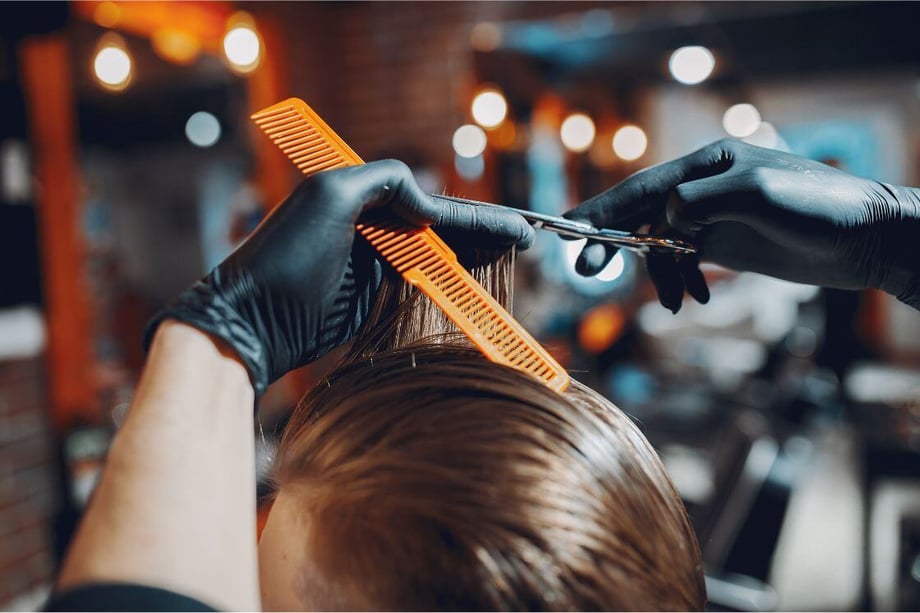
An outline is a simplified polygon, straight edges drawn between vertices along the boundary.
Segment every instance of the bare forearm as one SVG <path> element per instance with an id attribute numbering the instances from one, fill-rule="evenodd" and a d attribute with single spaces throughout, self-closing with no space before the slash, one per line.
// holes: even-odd
<path id="1" fill-rule="evenodd" d="M 104 475 L 66 559 L 58 584 L 58 590 L 90 582 L 133 582 L 172 589 L 220 607 L 254 610 L 259 608 L 255 530 L 255 494 L 252 429 L 253 392 L 246 371 L 232 356 L 224 353 L 208 336 L 182 324 L 167 322 L 160 326 L 128 417 L 112 445 Z"/>

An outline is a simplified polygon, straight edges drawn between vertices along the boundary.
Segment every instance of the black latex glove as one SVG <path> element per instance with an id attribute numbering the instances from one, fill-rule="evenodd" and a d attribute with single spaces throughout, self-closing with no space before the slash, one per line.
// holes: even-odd
<path id="1" fill-rule="evenodd" d="M 149 323 L 145 332 L 145 347 L 149 346 L 158 323 L 167 318 L 177 319 L 225 340 L 247 366 L 256 394 L 287 372 L 317 358 L 351 338 L 364 321 L 374 301 L 382 272 L 372 247 L 354 231 L 361 212 L 374 207 L 389 207 L 394 213 L 413 225 L 429 225 L 463 238 L 467 246 L 527 248 L 533 241 L 533 229 L 518 215 L 504 211 L 434 201 L 420 190 L 406 165 L 390 159 L 318 174 L 304 181 L 285 202 L 276 208 L 241 246 L 207 276 L 195 284 Z"/>
<path id="2" fill-rule="evenodd" d="M 698 245 L 698 256 L 648 255 L 647 266 L 662 305 L 676 313 L 680 308 L 685 288 L 700 303 L 708 302 L 709 292 L 698 266 L 700 257 L 737 270 L 758 272 L 786 280 L 846 289 L 881 288 L 920 310 L 920 194 L 917 190 L 854 177 L 827 165 L 728 138 L 705 147 L 685 157 L 638 172 L 617 185 L 566 213 L 567 218 L 588 220 L 596 226 L 633 231 L 646 224 L 656 233 L 686 239 Z M 576 261 L 576 271 L 587 276 L 599 273 L 617 251 L 613 246 L 589 242 Z"/>

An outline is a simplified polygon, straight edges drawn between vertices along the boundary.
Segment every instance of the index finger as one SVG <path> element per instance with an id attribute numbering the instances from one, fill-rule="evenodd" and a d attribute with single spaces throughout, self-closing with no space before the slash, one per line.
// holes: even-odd
<path id="1" fill-rule="evenodd" d="M 532 226 L 520 215 L 503 207 L 478 206 L 460 203 L 433 196 L 432 201 L 439 206 L 438 216 L 433 226 L 440 236 L 448 236 L 469 246 L 495 248 L 516 246 L 520 251 L 529 248 L 535 240 L 535 232 Z"/>
<path id="2" fill-rule="evenodd" d="M 313 191 L 315 197 L 306 199 L 311 203 L 311 214 L 323 213 L 344 222 L 356 223 L 362 213 L 371 209 L 387 207 L 408 223 L 419 226 L 428 226 L 437 220 L 437 208 L 418 186 L 408 166 L 398 160 L 381 160 L 364 164 L 320 172 L 310 177 L 302 183 L 298 190 Z"/>

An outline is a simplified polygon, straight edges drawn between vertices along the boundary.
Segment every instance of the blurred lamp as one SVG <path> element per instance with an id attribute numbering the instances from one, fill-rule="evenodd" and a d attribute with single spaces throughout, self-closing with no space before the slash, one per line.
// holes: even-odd
<path id="1" fill-rule="evenodd" d="M 564 146 L 569 150 L 573 152 L 582 152 L 588 149 L 594 141 L 595 135 L 595 126 L 593 120 L 585 114 L 581 113 L 575 113 L 568 116 L 563 122 L 560 129 L 560 136 Z"/>
<path id="2" fill-rule="evenodd" d="M 569 268 L 574 268 L 576 262 L 580 253 L 587 243 L 587 239 L 577 239 L 579 240 L 566 241 L 564 244 L 564 248 L 565 258 Z"/>
<path id="3" fill-rule="evenodd" d="M 27 202 L 31 195 L 32 180 L 29 166 L 30 160 L 25 141 L 14 139 L 9 139 L 0 143 L 0 198 L 9 203 Z"/>
<path id="4" fill-rule="evenodd" d="M 132 75 L 133 63 L 131 58 L 118 37 L 109 36 L 107 41 L 98 50 L 93 61 L 93 71 L 97 79 L 105 88 L 115 91 L 123 90 L 128 84 Z"/>
<path id="5" fill-rule="evenodd" d="M 188 32 L 172 28 L 165 27 L 157 29 L 152 33 L 151 40 L 154 50 L 162 57 L 177 64 L 184 65 L 190 64 L 198 57 L 201 47 L 200 43 L 196 37 Z"/>
<path id="6" fill-rule="evenodd" d="M 783 144 L 779 134 L 771 123 L 766 121 L 762 121 L 754 133 L 745 138 L 745 141 L 756 146 L 773 149 L 778 148 Z"/>
<path id="7" fill-rule="evenodd" d="M 452 141 L 453 147 L 457 155 L 464 158 L 474 158 L 481 155 L 485 151 L 487 140 L 485 132 L 477 125 L 467 124 L 460 127 L 455 131 Z"/>
<path id="8" fill-rule="evenodd" d="M 509 121 L 505 121 L 493 131 L 491 141 L 497 149 L 504 150 L 511 148 L 515 143 L 518 135 L 517 130 L 513 122 Z"/>
<path id="9" fill-rule="evenodd" d="M 213 114 L 203 111 L 199 111 L 190 116 L 185 126 L 185 132 L 188 139 L 191 143 L 199 147 L 205 148 L 213 146 L 219 139 L 221 134 L 221 127 L 219 122 Z"/>
<path id="10" fill-rule="evenodd" d="M 582 348 L 590 353 L 599 354 L 615 343 L 622 333 L 627 322 L 621 306 L 606 303 L 589 310 L 579 324 L 577 332 L 578 341 Z"/>
<path id="11" fill-rule="evenodd" d="M 225 35 L 223 41 L 223 48 L 227 59 L 235 70 L 245 73 L 250 72 L 258 66 L 261 53 L 261 45 L 258 34 L 250 24 L 238 24 L 230 29 Z"/>
<path id="12" fill-rule="evenodd" d="M 121 18 L 122 11 L 120 7 L 114 2 L 106 0 L 97 4 L 93 14 L 93 20 L 102 27 L 107 28 L 112 28 L 117 25 Z"/>
<path id="13" fill-rule="evenodd" d="M 761 116 L 758 110 L 751 104 L 744 103 L 733 105 L 726 110 L 723 116 L 722 122 L 725 130 L 729 135 L 739 138 L 744 138 L 750 136 L 756 132 L 761 124 Z"/>
<path id="14" fill-rule="evenodd" d="M 818 337 L 816 332 L 811 328 L 799 325 L 793 328 L 787 335 L 784 341 L 785 346 L 789 353 L 796 357 L 806 358 L 813 355 L 818 345 Z"/>
<path id="15" fill-rule="evenodd" d="M 614 30 L 615 22 L 614 15 L 610 10 L 602 8 L 587 10 L 582 17 L 581 31 L 584 36 L 598 38 L 611 34 Z"/>
<path id="16" fill-rule="evenodd" d="M 475 96 L 473 100 L 471 110 L 474 120 L 481 126 L 485 128 L 494 128 L 500 125 L 504 120 L 507 114 L 507 103 L 501 92 L 495 89 L 486 89 Z"/>
<path id="17" fill-rule="evenodd" d="M 472 47 L 478 51 L 487 52 L 495 50 L 501 44 L 502 36 L 502 29 L 500 25 L 492 22 L 482 22 L 475 25 L 470 32 L 470 42 Z"/>
<path id="18" fill-rule="evenodd" d="M 700 83 L 707 79 L 715 69 L 715 58 L 708 48 L 700 46 L 686 46 L 675 50 L 669 58 L 669 69 L 674 79 L 683 84 L 692 85 Z"/>
<path id="19" fill-rule="evenodd" d="M 468 181 L 476 181 L 481 178 L 484 172 L 484 159 L 482 155 L 478 155 L 473 157 L 463 157 L 457 154 L 455 157 L 455 170 L 459 176 Z"/>
<path id="20" fill-rule="evenodd" d="M 648 141 L 645 132 L 637 126 L 631 125 L 626 125 L 617 130 L 613 138 L 612 145 L 614 153 L 623 160 L 630 161 L 640 158 L 646 152 Z"/>
<path id="21" fill-rule="evenodd" d="M 596 276 L 598 280 L 606 282 L 611 282 L 616 280 L 622 275 L 625 268 L 625 261 L 621 251 L 618 251 L 613 258 Z"/>

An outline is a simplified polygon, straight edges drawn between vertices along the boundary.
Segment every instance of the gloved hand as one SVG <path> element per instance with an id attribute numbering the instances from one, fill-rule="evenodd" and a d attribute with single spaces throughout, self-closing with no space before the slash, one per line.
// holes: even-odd
<path id="1" fill-rule="evenodd" d="M 276 208 L 241 246 L 207 276 L 195 284 L 149 323 L 145 332 L 145 348 L 149 346 L 158 323 L 167 318 L 177 319 L 225 340 L 246 365 L 257 395 L 286 372 L 313 360 L 348 340 L 361 326 L 374 302 L 382 271 L 372 247 L 360 236 L 355 237 L 355 225 L 363 210 L 385 206 L 412 225 L 427 225 L 456 234 L 466 231 L 466 243 L 487 247 L 530 246 L 534 231 L 522 217 L 502 210 L 438 204 L 420 190 L 406 165 L 388 160 L 316 174 L 302 183 L 286 201 Z"/>
<path id="2" fill-rule="evenodd" d="M 737 270 L 757 272 L 792 281 L 847 289 L 880 288 L 920 310 L 920 194 L 917 190 L 855 177 L 823 164 L 778 151 L 758 147 L 727 138 L 683 157 L 639 172 L 566 213 L 565 217 L 590 221 L 596 226 L 634 231 L 647 223 L 653 233 L 682 238 L 698 245 L 698 256 L 648 255 L 647 266 L 662 305 L 676 313 L 681 305 L 685 288 L 700 303 L 708 302 L 709 292 L 698 266 L 700 257 Z M 587 276 L 597 274 L 617 252 L 615 247 L 598 243 L 587 243 L 576 263 L 577 272 Z"/>

